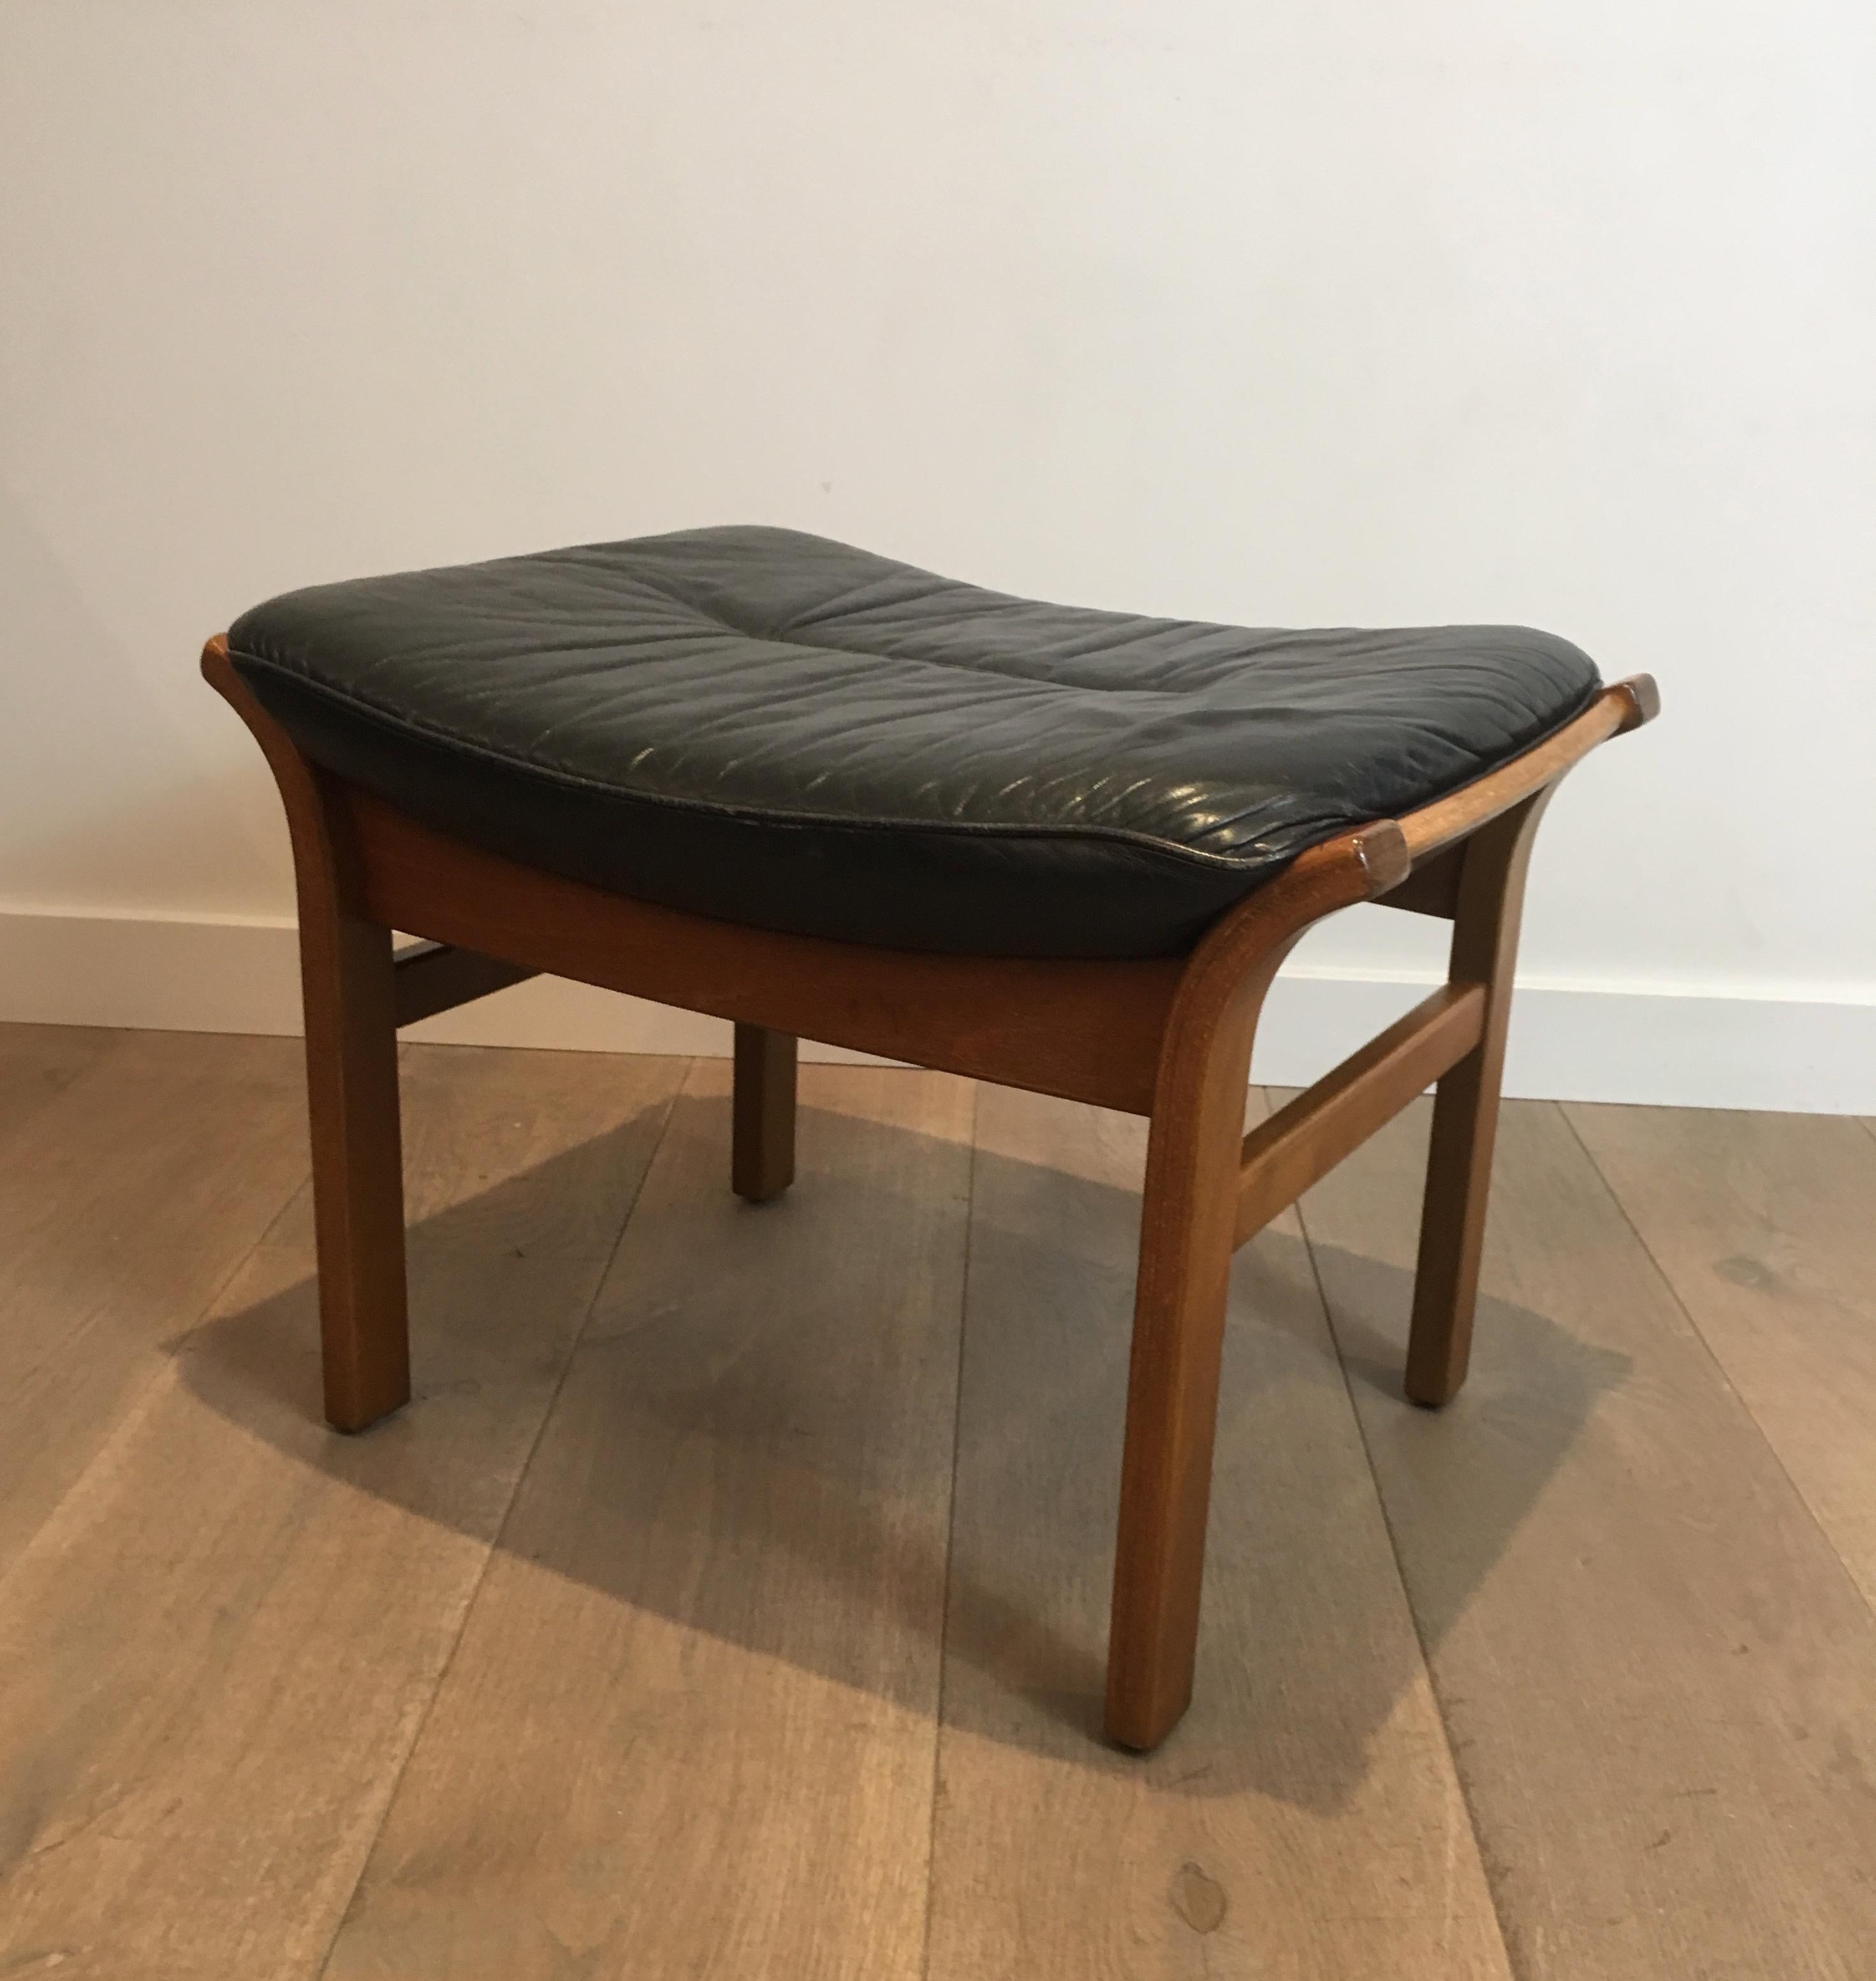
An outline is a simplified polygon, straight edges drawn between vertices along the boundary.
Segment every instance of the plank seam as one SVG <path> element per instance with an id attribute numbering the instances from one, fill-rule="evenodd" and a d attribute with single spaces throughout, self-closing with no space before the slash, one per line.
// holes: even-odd
<path id="1" fill-rule="evenodd" d="M 1436 1711 L 1454 1781 L 1464 1813 L 1508 1971 L 1518 1981 L 1530 1981 L 1529 1971 L 1520 1964 L 1480 1830 L 1479 1819 L 1453 1743 L 1453 1733 L 1441 1688 L 1406 1573 L 1395 1527 L 1374 1455 L 1367 1424 L 1355 1399 L 1337 1323 L 1335 1308 L 1329 1297 L 1308 1227 L 1305 1196 L 1291 1207 L 1298 1219 L 1319 1303 L 1330 1333 L 1349 1413 L 1354 1421 L 1395 1570 L 1403 1604 L 1412 1627 Z"/>
<path id="2" fill-rule="evenodd" d="M 1864 1610 L 1876 1619 L 1876 1606 L 1799 1482 L 1787 1467 L 1783 1456 L 1704 1333 L 1671 1274 L 1651 1247 L 1616 1187 L 1577 1127 L 1569 1104 L 1555 1104 L 1571 1134 L 1588 1160 L 1592 1171 L 1715 1371 L 1725 1393 L 1731 1398 L 1763 1445 L 1805 1515 L 1821 1537 L 1828 1551 Z"/>
<path id="3" fill-rule="evenodd" d="M 958 1472 L 961 1431 L 965 1362 L 969 1313 L 970 1270 L 978 1167 L 979 1120 L 982 1083 L 973 1081 L 969 1157 L 967 1175 L 958 1316 L 958 1337 L 954 1395 L 953 1430 L 938 1656 L 938 1683 L 932 1746 L 932 1778 L 928 1820 L 925 1892 L 919 1972 L 921 1980 L 929 1975 L 935 1892 L 937 1832 L 945 1737 L 946 1685 L 948 1667 L 948 1620 L 958 1498 Z"/>
<path id="4" fill-rule="evenodd" d="M 676 1105 L 695 1068 L 691 1060 L 667 1097 L 657 1136 L 650 1147 L 610 1248 L 593 1282 L 593 1289 L 572 1336 L 553 1390 L 542 1409 L 538 1423 L 461 1613 L 458 1626 L 386 1790 L 379 1813 L 359 1860 L 358 1869 L 316 1969 L 314 1981 L 324 1981 L 413 1757 L 458 1654 L 467 1628 L 508 1527 L 515 1507 L 611 1273 L 671 1122 Z"/>
<path id="5" fill-rule="evenodd" d="M 0 1564 L 0 1589 L 4 1589 L 42 1534 L 91 1477 L 132 1415 L 151 1397 L 157 1385 L 172 1374 L 191 1340 L 214 1318 L 228 1290 L 265 1245 L 268 1237 L 296 1201 L 310 1176 L 310 1164 L 306 1171 L 286 1190 L 281 1202 L 178 1333 L 156 1345 L 158 1360 L 134 1389 L 101 1434 L 89 1457 L 68 1483 L 42 1520 L 21 1539 L 11 1559 Z M 77 1077 L 81 1080 L 95 1068 L 88 1067 Z"/>

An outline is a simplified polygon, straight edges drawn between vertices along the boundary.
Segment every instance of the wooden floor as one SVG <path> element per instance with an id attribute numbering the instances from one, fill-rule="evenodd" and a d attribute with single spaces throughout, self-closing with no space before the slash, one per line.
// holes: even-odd
<path id="1" fill-rule="evenodd" d="M 1473 1381 L 1441 1416 L 1408 1407 L 1398 1392 L 1425 1117 L 1416 1109 L 1240 1258 L 1226 1374 L 1198 1705 L 1158 1754 L 1127 1759 L 1095 1740 L 1143 1124 L 928 1074 L 805 1068 L 800 1180 L 784 1200 L 752 1209 L 728 1194 L 727 1071 L 721 1063 L 412 1047 L 405 1055 L 417 1401 L 396 1420 L 349 1440 L 318 1424 L 305 1151 L 293 1041 L 0 1027 L 0 1976 L 104 1981 L 1868 1981 L 1876 1972 L 1876 1133 L 1858 1120 L 1520 1104 L 1504 1123 Z"/>

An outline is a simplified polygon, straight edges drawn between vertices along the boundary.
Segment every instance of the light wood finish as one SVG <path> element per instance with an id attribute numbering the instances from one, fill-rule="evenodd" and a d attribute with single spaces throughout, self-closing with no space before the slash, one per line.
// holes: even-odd
<path id="1" fill-rule="evenodd" d="M 395 1023 L 400 1028 L 527 980 L 539 973 L 448 944 L 423 941 L 398 951 L 395 956 Z"/>
<path id="2" fill-rule="evenodd" d="M 35 1024 L 0 1025 L 0 1142 L 18 1132 L 40 1110 L 118 1046 L 122 1034 L 108 1029 Z"/>
<path id="3" fill-rule="evenodd" d="M 1243 1244 L 1478 1044 L 1483 1033 L 1487 992 L 1479 983 L 1448 984 L 1245 1137 L 1241 1146 L 1235 1243 Z"/>
<path id="4" fill-rule="evenodd" d="M 735 1027 L 733 1038 L 732 1187 L 736 1194 L 751 1203 L 765 1202 L 785 1190 L 794 1180 L 798 1044 L 794 1037 L 740 1024 Z"/>
<path id="5" fill-rule="evenodd" d="M 1424 1276 L 1408 1383 L 1417 1398 L 1441 1402 L 1462 1378 L 1525 857 L 1538 814 L 1558 778 L 1598 743 L 1653 712 L 1647 678 L 1602 691 L 1585 713 L 1520 757 L 1405 821 L 1373 820 L 1311 848 L 1219 918 L 1188 955 L 1155 961 L 1071 962 L 901 953 L 734 925 L 621 897 L 507 861 L 445 836 L 310 765 L 245 688 L 219 638 L 205 649 L 203 672 L 255 733 L 275 769 L 294 837 L 299 882 L 329 1419 L 358 1429 L 407 1395 L 395 1151 L 397 1100 L 390 1044 L 396 1003 L 388 943 L 394 927 L 491 957 L 731 1018 L 741 1030 L 733 1181 L 758 1200 L 781 1187 L 785 1072 L 761 1034 L 818 1038 L 1002 1084 L 1151 1116 L 1114 1581 L 1106 1731 L 1118 1743 L 1145 1750 L 1165 1736 L 1191 1696 L 1226 1283 L 1244 1195 L 1274 1209 L 1266 1178 L 1308 1173 L 1352 1124 L 1400 1103 L 1407 1074 L 1440 1054 L 1397 1032 L 1289 1119 L 1296 1150 L 1259 1150 L 1251 1181 L 1240 1180 L 1241 1099 L 1261 1005 L 1281 961 L 1311 925 L 1343 907 L 1395 893 L 1424 913 L 1438 905 L 1444 878 L 1411 888 L 1412 868 L 1466 841 L 1454 907 L 1454 983 L 1484 987 L 1480 1041 L 1445 1078 L 1427 1202 Z M 1443 1051 L 1459 1022 L 1439 1011 L 1424 1027 Z"/>
<path id="6" fill-rule="evenodd" d="M 675 1117 L 330 1962 L 327 1981 L 555 1981 L 566 1975 L 893 1981 L 918 1973 L 922 1942 L 970 1152 L 971 1090 L 942 1076 L 821 1066 L 804 1072 L 801 1186 L 771 1213 L 750 1217 L 719 1188 L 730 1083 L 721 1064 L 701 1064 Z"/>
<path id="7" fill-rule="evenodd" d="M 1564 1111 L 1713 1354 L 1874 1608 L 1876 1605 L 1876 1141 L 1855 1119 L 1571 1105 Z"/>
<path id="8" fill-rule="evenodd" d="M 1449 965 L 1451 981 L 1482 986 L 1484 1001 L 1478 1042 L 1439 1080 L 1429 1149 L 1405 1381 L 1408 1397 L 1422 1406 L 1438 1407 L 1449 1401 L 1464 1380 L 1468 1363 L 1525 881 L 1534 835 L 1554 785 L 1492 818 L 1464 844 Z"/>
<path id="9" fill-rule="evenodd" d="M 1407 1314 L 1427 1110 L 1416 1106 L 1316 1187 L 1303 1212 L 1393 1535 L 1520 1981 L 1610 1981 L 1729 1974 L 1855 1981 L 1875 1943 L 1876 1621 L 1754 1422 L 1686 1319 L 1580 1144 L 1554 1107 L 1523 1103 L 1505 1110 L 1475 1372 L 1468 1393 L 1437 1420 L 1402 1406 L 1385 1380 Z"/>
<path id="10" fill-rule="evenodd" d="M 1876 1398 L 1862 1333 L 1868 1160 L 1840 1121 L 1571 1110 L 1625 1197 L 1619 1207 L 1554 1110 L 1507 1109 L 1473 1380 L 1442 1419 L 1398 1398 L 1429 1107 L 1415 1104 L 1305 1200 L 1312 1253 L 1288 1214 L 1236 1258 L 1221 1384 L 1204 1670 L 1190 1718 L 1144 1762 L 1098 1746 L 1105 1596 L 1144 1124 L 1070 1104 L 985 1090 L 968 1180 L 963 1097 L 948 1082 L 890 1069 L 808 1070 L 800 1190 L 754 1216 L 721 1189 L 729 1070 L 706 1068 L 631 1217 L 614 1274 L 531 1464 L 527 1457 L 681 1071 L 669 1062 L 407 1047 L 402 1059 L 417 1407 L 360 1440 L 319 1429 L 310 1207 L 295 1199 L 244 1266 L 232 1258 L 305 1170 L 292 1041 L 115 1037 L 76 1075 L 48 1040 L 50 1101 L 0 1144 L 0 1455 L 28 1499 L 50 1493 L 0 1576 L 0 1973 L 104 1981 L 709 1974 L 711 1981 L 1073 1975 L 1100 1980 L 1677 1981 L 1701 1973 L 1863 1981 L 1876 1931 L 1871 1613 L 1839 1563 L 1876 1521 L 1876 1473 L 1856 1459 Z M 959 1261 L 968 1260 L 953 1520 L 946 1540 Z M 0 1061 L 30 1089 L 35 1034 L 0 1027 Z M 1698 1335 L 1631 1231 L 1632 1217 L 1680 1287 Z M 1317 1273 L 1341 1335 L 1341 1370 L 1325 1349 Z"/>
<path id="11" fill-rule="evenodd" d="M 1205 1681 L 1178 1733 L 1144 1761 L 1100 1748 L 1106 1566 L 1118 1474 L 1108 1430 L 1123 1407 L 1143 1128 L 1126 1118 L 986 1087 L 979 1104 L 932 1879 L 930 1981 L 1035 1976 L 1092 1981 L 1319 1980 L 1508 1981 L 1510 1972 L 1350 1405 L 1294 1215 L 1285 1215 L 1235 1262 L 1220 1400 L 1209 1583 L 1201 1633 Z"/>
<path id="12" fill-rule="evenodd" d="M 152 1374 L 0 1590 L 0 1973 L 92 1981 L 284 1981 L 318 1974 L 488 1558 L 491 1547 L 681 1076 L 681 1063 L 418 1047 L 409 1078 L 412 1280 L 423 1410 L 366 1439 L 335 1439 L 317 1423 L 311 1234 L 292 1217 L 249 1259 L 203 1325 L 185 1305 L 145 1343 Z M 238 1106 L 202 1090 L 179 1109 L 208 1153 Z M 177 1040 L 208 1066 L 232 1046 L 282 1041 Z M 119 1090 L 125 1131 L 146 1125 L 138 1097 Z M 75 1343 L 60 1376 L 74 1384 L 92 1342 Z"/>
<path id="13" fill-rule="evenodd" d="M 302 1182 L 307 1170 L 302 1093 L 295 1042 L 275 1039 L 196 1040 L 181 1034 L 96 1034 L 94 1056 L 57 1032 L 0 1027 L 15 1047 L 19 1087 L 41 1094 L 0 1135 L 0 1342 L 7 1372 L 0 1383 L 0 1573 L 44 1522 L 154 1377 L 160 1344 L 194 1324 Z M 29 1070 L 36 1058 L 45 1076 L 35 1084 Z"/>

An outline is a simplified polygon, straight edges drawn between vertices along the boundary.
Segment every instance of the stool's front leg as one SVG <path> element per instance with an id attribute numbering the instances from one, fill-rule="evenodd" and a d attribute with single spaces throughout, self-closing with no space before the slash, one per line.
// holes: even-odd
<path id="1" fill-rule="evenodd" d="M 1178 1721 L 1191 1698 L 1225 1320 L 1236 1212 L 1250 1042 L 1248 1023 L 1237 1027 L 1192 1078 L 1163 1091 L 1152 1119 L 1145 1174 L 1107 1677 L 1105 1731 L 1118 1744 L 1141 1750 L 1156 1746 Z"/>
<path id="2" fill-rule="evenodd" d="M 1116 1743 L 1141 1750 L 1158 1744 L 1178 1723 L 1191 1695 L 1230 1262 L 1238 1241 L 1248 1081 L 1253 1039 L 1265 998 L 1281 961 L 1305 930 L 1325 914 L 1398 884 L 1408 874 L 1408 854 L 1398 826 L 1382 821 L 1305 853 L 1277 883 L 1253 894 L 1215 925 L 1186 963 L 1161 1043 L 1145 1173 L 1107 1679 L 1105 1730 Z"/>
<path id="3" fill-rule="evenodd" d="M 410 1394 L 396 1028 L 399 1019 L 392 931 L 364 914 L 362 861 L 348 814 L 333 786 L 262 708 L 232 667 L 224 638 L 216 638 L 203 651 L 202 671 L 255 734 L 274 774 L 289 827 L 296 879 L 325 1411 L 335 1429 L 357 1432 L 407 1402 Z"/>

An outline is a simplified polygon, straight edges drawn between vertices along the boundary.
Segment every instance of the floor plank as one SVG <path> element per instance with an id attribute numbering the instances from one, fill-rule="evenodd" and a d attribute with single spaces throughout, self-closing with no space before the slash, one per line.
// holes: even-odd
<path id="1" fill-rule="evenodd" d="M 1874 1609 L 1876 1606 L 1876 1141 L 1850 1117 L 1570 1106 L 1565 1113 L 1694 1322 Z"/>
<path id="2" fill-rule="evenodd" d="M 253 1256 L 205 1325 L 185 1336 L 0 1588 L 0 1972 L 113 1981 L 283 1981 L 318 1971 L 592 1295 L 682 1075 L 679 1063 L 425 1049 L 407 1057 L 413 1333 L 418 1397 L 412 1408 L 362 1437 L 339 1438 L 320 1425 L 311 1257 L 303 1221 L 290 1215 Z"/>
<path id="3" fill-rule="evenodd" d="M 1221 1408 L 1197 1700 L 1187 1720 L 1158 1753 L 1143 1760 L 1105 1749 L 1098 1731 L 1145 1124 L 1072 1104 L 986 1088 L 980 1103 L 932 1909 L 931 1981 L 1018 1975 L 1116 1981 L 1204 1976 L 1287 1981 L 1329 1976 L 1506 1977 L 1509 1969 L 1353 1414 L 1293 1218 L 1238 1257 Z"/>
<path id="4" fill-rule="evenodd" d="M 1865 1124 L 1524 1106 L 1508 1110 L 1474 1382 L 1438 1417 L 1398 1400 L 1424 1109 L 1311 1194 L 1306 1210 L 1355 1403 L 1335 1363 L 1295 1225 L 1241 1260 L 1226 1381 L 1199 1701 L 1162 1754 L 1142 1763 L 1096 1744 L 1141 1124 L 986 1088 L 972 1157 L 970 1089 L 931 1075 L 824 1067 L 805 1074 L 803 1184 L 760 1210 L 730 1197 L 724 1069 L 700 1068 L 610 1272 L 607 1261 L 682 1074 L 674 1064 L 421 1047 L 405 1053 L 418 1407 L 361 1440 L 320 1428 L 296 1044 L 0 1027 L 0 1975 L 121 1981 L 466 1977 L 905 1977 L 1036 1976 L 1419 1981 L 1867 1981 L 1876 1921 L 1876 1623 L 1843 1563 L 1871 1586 L 1874 1141 Z M 947 1598 L 955 1406 L 963 1433 Z"/>
<path id="5" fill-rule="evenodd" d="M 1754 1424 L 1687 1321 L 1561 1113 L 1539 1104 L 1508 1107 L 1503 1125 L 1472 1380 L 1444 1413 L 1418 1413 L 1397 1390 L 1428 1115 L 1422 1102 L 1309 1195 L 1304 1212 L 1473 1813 L 1517 1972 L 1529 1981 L 1636 1981 L 1636 1977 L 1757 1976 L 1771 1981 L 1862 1981 L 1876 1935 L 1876 1623 Z"/>
<path id="6" fill-rule="evenodd" d="M 70 1037 L 45 1038 L 40 1100 L 12 1133 L 0 1134 L 0 1573 L 52 1512 L 125 1410 L 165 1366 L 165 1344 L 197 1321 L 302 1182 L 307 1170 L 302 1077 L 297 1040 L 165 1034 L 95 1034 L 70 1050 Z M 29 1085 L 35 1054 L 15 1040 L 15 1064 Z"/>
<path id="7" fill-rule="evenodd" d="M 0 1023 L 0 1139 L 13 1134 L 48 1102 L 115 1048 L 125 1034 L 105 1028 Z"/>
<path id="8" fill-rule="evenodd" d="M 334 1981 L 708 1976 L 714 1981 L 900 1981 L 918 1973 L 932 1785 L 943 1563 L 948 1509 L 972 1090 L 942 1076 L 861 1068 L 803 1067 L 800 1177 L 785 1197 L 755 1208 L 728 1194 L 727 1067 L 701 1062 L 647 1185 L 326 1970 Z"/>

